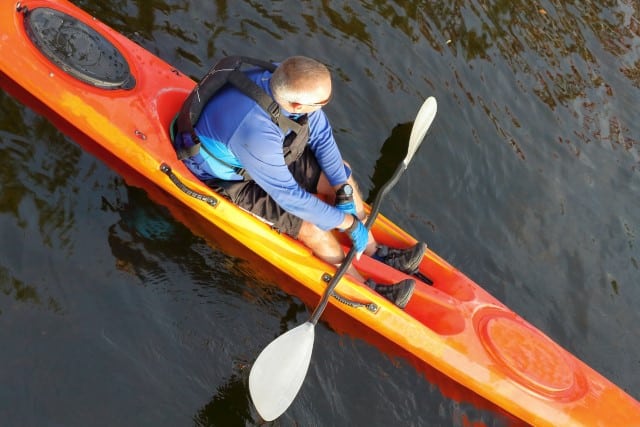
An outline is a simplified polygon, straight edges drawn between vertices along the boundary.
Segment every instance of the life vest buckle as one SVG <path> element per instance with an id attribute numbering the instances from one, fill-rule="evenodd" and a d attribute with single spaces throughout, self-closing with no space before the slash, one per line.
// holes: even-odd
<path id="1" fill-rule="evenodd" d="M 267 111 L 270 115 L 271 116 L 274 123 L 278 123 L 280 117 L 281 111 L 280 107 L 277 102 L 273 101 L 267 108 Z"/>

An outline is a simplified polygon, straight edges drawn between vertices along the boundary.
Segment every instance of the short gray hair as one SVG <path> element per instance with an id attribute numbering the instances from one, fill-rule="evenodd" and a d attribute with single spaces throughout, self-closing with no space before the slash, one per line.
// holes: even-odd
<path id="1" fill-rule="evenodd" d="M 300 56 L 294 56 L 286 59 L 279 65 L 273 74 L 271 80 L 271 89 L 275 97 L 277 97 L 288 102 L 293 102 L 303 104 L 317 103 L 317 99 L 312 99 L 313 95 L 309 93 L 314 87 L 317 82 L 323 79 L 330 79 L 330 73 L 327 67 L 323 64 L 311 58 Z"/>

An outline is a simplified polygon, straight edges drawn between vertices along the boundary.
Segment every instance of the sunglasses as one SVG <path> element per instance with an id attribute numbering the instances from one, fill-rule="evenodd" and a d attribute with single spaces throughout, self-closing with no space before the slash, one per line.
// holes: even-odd
<path id="1" fill-rule="evenodd" d="M 295 102 L 295 104 L 306 106 L 315 107 L 322 107 L 326 105 L 332 100 L 333 92 L 332 92 L 326 100 L 316 103 L 301 103 Z"/>

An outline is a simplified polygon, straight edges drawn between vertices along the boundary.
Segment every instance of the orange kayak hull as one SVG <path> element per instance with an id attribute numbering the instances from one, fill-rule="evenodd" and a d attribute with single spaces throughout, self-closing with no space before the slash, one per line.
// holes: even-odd
<path id="1" fill-rule="evenodd" d="M 10 84 L 21 87 L 89 138 L 177 200 L 316 295 L 321 296 L 335 267 L 322 262 L 297 241 L 275 232 L 268 226 L 217 195 L 195 178 L 176 157 L 168 133 L 169 124 L 195 83 L 181 72 L 68 2 L 61 0 L 0 0 L 0 76 L 3 88 Z M 419 281 L 413 298 L 403 312 L 351 277 L 344 277 L 335 290 L 340 296 L 358 304 L 345 304 L 337 299 L 331 299 L 332 306 L 471 390 L 528 423 L 537 426 L 640 426 L 640 403 L 554 342 L 429 249 L 420 267 L 420 272 L 431 280 L 432 285 Z M 122 55 L 132 78 L 120 86 L 103 87 L 84 81 L 43 53 L 26 29 L 25 18 L 42 7 L 69 16 L 91 29 Z M 381 214 L 372 231 L 380 242 L 395 246 L 409 246 L 417 241 Z M 386 284 L 408 277 L 364 255 L 356 264 L 364 275 Z M 176 185 L 175 179 L 202 197 L 194 197 Z"/>

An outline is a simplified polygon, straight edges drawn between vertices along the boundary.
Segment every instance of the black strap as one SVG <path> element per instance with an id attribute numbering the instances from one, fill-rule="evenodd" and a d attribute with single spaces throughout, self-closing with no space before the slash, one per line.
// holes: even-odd
<path id="1" fill-rule="evenodd" d="M 280 107 L 270 96 L 266 94 L 264 90 L 251 80 L 242 72 L 238 70 L 232 70 L 228 76 L 228 80 L 233 86 L 258 103 L 270 116 L 273 122 L 277 124 L 285 135 L 288 130 L 292 130 L 296 134 L 300 132 L 301 125 L 289 118 L 281 114 Z"/>
<path id="2" fill-rule="evenodd" d="M 276 68 L 275 64 L 257 59 L 241 56 L 229 56 L 222 59 L 209 69 L 209 70 L 189 95 L 183 104 L 179 113 L 177 121 L 177 131 L 183 133 L 193 129 L 209 99 L 228 82 L 228 76 L 232 71 L 236 71 L 240 69 L 244 63 L 250 64 L 274 72 Z M 211 84 L 212 79 L 215 83 L 217 78 L 217 83 Z"/>

